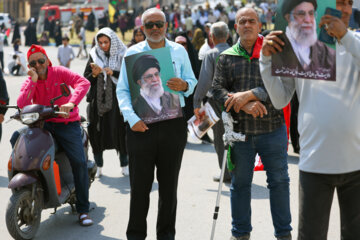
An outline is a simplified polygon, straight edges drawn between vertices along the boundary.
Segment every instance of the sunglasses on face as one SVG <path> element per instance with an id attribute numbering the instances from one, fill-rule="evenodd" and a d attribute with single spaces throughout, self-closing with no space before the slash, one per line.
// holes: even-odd
<path id="1" fill-rule="evenodd" d="M 41 65 L 45 63 L 46 59 L 42 58 L 39 59 L 35 60 L 34 60 L 30 62 L 29 63 L 30 66 L 32 67 L 36 67 L 36 63 L 39 63 Z"/>
<path id="2" fill-rule="evenodd" d="M 164 27 L 164 25 L 165 23 L 161 21 L 156 21 L 158 22 L 149 22 L 144 24 L 145 28 L 147 29 L 151 29 L 155 26 L 154 25 L 158 28 L 160 29 L 160 28 Z"/>

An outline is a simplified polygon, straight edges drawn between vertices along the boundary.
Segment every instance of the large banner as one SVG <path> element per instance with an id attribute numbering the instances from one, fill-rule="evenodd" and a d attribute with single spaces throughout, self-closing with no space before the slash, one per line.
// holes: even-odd
<path id="1" fill-rule="evenodd" d="M 126 68 L 132 103 L 133 108 L 136 113 L 146 124 L 182 117 L 182 111 L 179 98 L 177 92 L 172 90 L 167 87 L 166 82 L 171 78 L 175 77 L 173 64 L 169 48 L 165 47 L 132 55 L 125 57 Z"/>
<path id="2" fill-rule="evenodd" d="M 318 27 L 321 17 L 325 14 L 329 14 L 340 17 L 342 13 L 336 10 L 336 4 L 335 0 L 279 0 L 275 25 L 275 30 L 282 30 L 283 34 L 279 36 L 285 43 L 283 51 L 273 55 L 272 62 L 272 75 L 277 76 L 292 77 L 308 79 L 327 80 L 336 81 L 336 64 L 335 39 L 326 34 L 326 30 Z"/>

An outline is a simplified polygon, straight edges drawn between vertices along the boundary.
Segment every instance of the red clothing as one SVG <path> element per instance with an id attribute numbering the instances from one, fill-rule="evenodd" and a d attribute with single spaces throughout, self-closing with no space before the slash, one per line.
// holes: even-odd
<path id="1" fill-rule="evenodd" d="M 67 97 L 61 97 L 60 99 L 56 100 L 54 104 L 60 106 L 69 102 L 71 102 L 76 105 L 73 110 L 70 114 L 69 118 L 62 118 L 62 117 L 50 119 L 46 121 L 57 122 L 72 122 L 80 120 L 79 110 L 77 106 L 86 94 L 90 86 L 90 82 L 85 78 L 75 73 L 64 67 L 60 66 L 56 66 L 50 67 L 49 65 L 48 70 L 48 78 L 45 80 L 39 80 L 35 83 L 32 81 L 30 76 L 21 86 L 20 94 L 17 100 L 17 105 L 21 108 L 31 104 L 39 104 L 47 106 L 50 106 L 50 100 L 53 98 L 61 95 L 60 84 L 64 83 L 73 88 L 75 90 Z"/>

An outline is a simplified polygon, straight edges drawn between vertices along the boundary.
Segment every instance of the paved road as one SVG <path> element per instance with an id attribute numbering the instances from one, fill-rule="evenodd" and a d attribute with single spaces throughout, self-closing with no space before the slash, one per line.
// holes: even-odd
<path id="1" fill-rule="evenodd" d="M 105 163 L 102 178 L 95 181 L 90 190 L 90 198 L 92 210 L 90 213 L 95 223 L 92 227 L 84 228 L 79 226 L 76 215 L 72 215 L 70 206 L 66 205 L 59 208 L 56 214 L 52 216 L 53 209 L 43 210 L 42 215 L 42 222 L 35 239 L 42 240 L 84 239 L 91 240 L 95 239 L 112 240 L 126 239 L 130 191 L 128 177 L 122 177 L 118 158 L 115 151 L 106 151 L 104 155 Z M 180 177 L 178 195 L 177 228 L 177 240 L 205 240 L 210 238 L 212 223 L 212 217 L 216 200 L 218 184 L 212 181 L 212 177 L 219 173 L 216 156 L 212 145 L 204 145 L 189 139 L 184 155 Z M 269 195 L 266 185 L 266 176 L 264 172 L 255 172 L 252 187 L 252 221 L 253 229 L 252 240 L 274 240 L 272 223 L 269 206 Z M 5 240 L 11 239 L 5 224 L 5 211 L 11 192 L 7 187 L 8 183 L 7 174 L 7 164 L 11 150 L 8 141 L 13 131 L 21 127 L 20 123 L 12 121 L 3 125 L 3 137 L 0 146 L 1 159 L 0 168 L 0 239 Z M 293 236 L 297 236 L 298 210 L 298 157 L 290 148 L 288 160 L 291 183 L 291 205 Z M 221 201 L 221 206 L 216 228 L 215 240 L 230 239 L 231 220 L 229 194 L 230 185 L 224 184 Z M 151 194 L 151 203 L 148 218 L 148 240 L 156 240 L 155 230 L 157 213 L 158 187 L 157 182 L 155 180 Z M 15 105 L 21 84 L 26 77 L 15 77 L 7 75 L 5 77 L 11 99 L 10 103 Z M 329 240 L 339 239 L 339 227 L 340 221 L 337 203 L 333 207 L 329 229 Z M 87 59 L 77 59 L 72 62 L 71 70 L 83 74 Z M 56 47 L 46 47 L 48 54 L 54 65 L 58 64 L 56 57 L 57 51 Z M 86 101 L 82 101 L 80 105 L 80 112 L 85 116 Z M 6 63 L 13 48 L 5 47 L 5 53 Z M 6 117 L 7 120 L 14 110 L 9 110 Z M 20 47 L 22 51 L 26 52 L 28 48 Z"/>

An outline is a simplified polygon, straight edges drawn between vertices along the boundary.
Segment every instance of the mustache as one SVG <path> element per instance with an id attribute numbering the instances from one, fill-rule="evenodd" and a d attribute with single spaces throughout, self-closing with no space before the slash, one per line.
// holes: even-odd
<path id="1" fill-rule="evenodd" d="M 301 24 L 300 27 L 313 27 L 313 24 L 309 24 L 303 23 L 305 24 Z"/>

